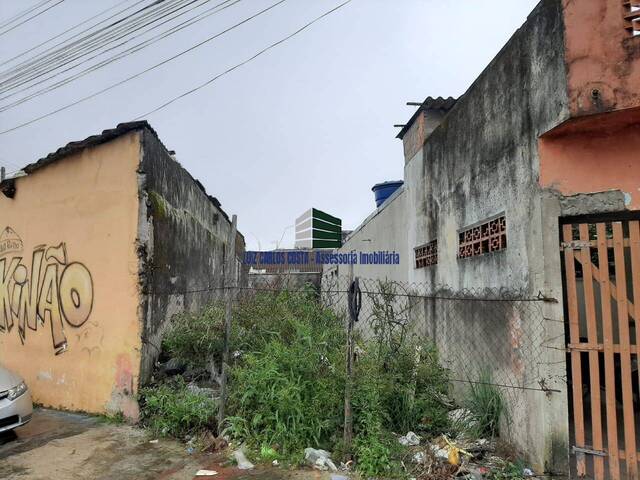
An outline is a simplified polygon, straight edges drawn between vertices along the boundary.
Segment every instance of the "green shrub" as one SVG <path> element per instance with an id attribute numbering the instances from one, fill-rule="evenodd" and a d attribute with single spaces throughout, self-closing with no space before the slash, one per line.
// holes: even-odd
<path id="1" fill-rule="evenodd" d="M 354 389 L 352 398 L 354 421 L 354 453 L 358 470 L 366 476 L 388 477 L 399 473 L 401 448 L 391 432 L 404 434 L 411 430 L 426 434 L 443 432 L 448 423 L 448 410 L 442 399 L 448 390 L 448 373 L 438 363 L 436 351 L 431 345 L 421 346 L 416 343 L 406 342 L 391 355 L 386 349 L 379 350 L 380 344 L 370 343 L 356 363 Z"/>
<path id="2" fill-rule="evenodd" d="M 367 477 L 383 477 L 390 476 L 390 472 L 397 469 L 398 462 L 394 455 L 398 451 L 397 443 L 385 427 L 389 422 L 389 415 L 385 408 L 382 391 L 386 384 L 380 373 L 380 367 L 375 356 L 365 355 L 358 361 L 352 398 L 352 407 L 354 422 L 354 432 L 353 451 L 358 471 Z"/>
<path id="3" fill-rule="evenodd" d="M 113 413 L 109 413 L 99 416 L 101 422 L 108 424 L 116 425 L 120 425 L 126 423 L 126 419 L 122 412 L 117 412 Z"/>
<path id="4" fill-rule="evenodd" d="M 217 404 L 215 400 L 198 393 L 190 391 L 184 381 L 179 378 L 171 382 L 145 388 L 140 391 L 143 423 L 156 435 L 182 438 L 187 435 L 192 435 L 206 429 L 214 430 L 217 411 Z"/>
<path id="5" fill-rule="evenodd" d="M 241 313 L 247 316 L 239 321 L 245 329 L 258 318 L 261 323 L 252 329 L 252 337 L 238 340 L 245 352 L 241 361 L 231 368 L 229 408 L 232 416 L 227 419 L 229 433 L 255 447 L 272 446 L 281 454 L 292 459 L 299 459 L 305 447 L 330 448 L 334 437 L 340 428 L 344 387 L 343 328 L 340 320 L 301 294 L 284 293 L 279 295 L 261 296 L 248 306 Z"/>
<path id="6" fill-rule="evenodd" d="M 171 357 L 176 358 L 193 367 L 200 368 L 207 368 L 211 359 L 221 359 L 223 347 L 224 306 L 220 304 L 212 304 L 200 311 L 195 313 L 187 312 L 174 316 L 170 323 L 168 328 L 163 337 L 162 346 L 163 352 Z"/>
<path id="7" fill-rule="evenodd" d="M 414 430 L 424 434 L 432 434 L 436 435 L 444 431 L 448 425 L 448 407 L 443 401 L 449 391 L 449 383 L 448 372 L 439 365 L 437 352 L 434 346 L 430 344 L 421 344 L 414 342 L 407 342 L 396 352 L 392 361 L 388 359 L 384 360 L 379 367 L 379 374 L 384 381 L 381 391 L 388 418 L 387 428 L 395 432 L 405 433 L 410 430 Z"/>
<path id="8" fill-rule="evenodd" d="M 394 440 L 381 432 L 377 434 L 360 435 L 355 437 L 353 446 L 356 460 L 357 471 L 367 478 L 375 477 L 378 478 L 387 478 L 397 476 L 400 471 L 400 462 L 398 454 L 399 448 L 392 443 Z"/>
<path id="9" fill-rule="evenodd" d="M 327 329 L 338 336 L 333 338 L 333 346 L 338 349 L 344 345 L 344 335 L 342 323 L 330 309 L 322 307 L 317 301 L 314 290 L 306 289 L 299 292 L 291 292 L 285 291 L 277 293 L 268 292 L 259 294 L 252 298 L 237 305 L 233 313 L 233 349 L 245 352 L 259 352 L 274 339 L 289 344 L 298 338 L 301 326 L 307 326 L 312 329 L 314 334 L 319 333 Z"/>
<path id="10" fill-rule="evenodd" d="M 350 452 L 343 452 L 342 443 L 344 416 L 345 366 L 345 320 L 319 303 L 313 290 L 300 292 L 263 293 L 234 305 L 231 351 L 236 353 L 230 366 L 228 413 L 225 429 L 234 439 L 245 442 L 255 457 L 264 460 L 275 458 L 294 463 L 301 462 L 305 447 L 322 448 L 334 452 L 334 459 L 339 460 L 339 453 L 352 453 L 358 470 L 367 477 L 394 477 L 400 472 L 401 447 L 392 432 L 405 434 L 409 430 L 436 435 L 442 433 L 448 424 L 447 407 L 442 399 L 449 392 L 448 372 L 439 365 L 437 353 L 433 345 L 410 341 L 406 329 L 394 327 L 394 310 L 379 304 L 380 314 L 373 339 L 356 339 L 363 352 L 355 362 L 352 401 L 354 436 Z M 224 308 L 214 304 L 198 314 L 185 314 L 174 318 L 163 342 L 165 352 L 197 367 L 210 358 L 220 358 L 222 349 Z M 146 400 L 144 414 L 152 428 L 169 435 L 180 436 L 185 433 L 177 429 L 182 410 L 176 406 L 178 393 L 185 385 L 170 388 L 165 386 L 144 392 Z M 212 420 L 215 413 L 212 409 L 210 418 L 193 418 L 191 431 Z"/>

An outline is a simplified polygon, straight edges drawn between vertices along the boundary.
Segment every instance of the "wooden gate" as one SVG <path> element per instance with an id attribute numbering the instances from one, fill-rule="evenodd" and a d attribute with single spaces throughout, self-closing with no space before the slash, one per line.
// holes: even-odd
<path id="1" fill-rule="evenodd" d="M 638 360 L 640 353 L 640 330 L 636 323 L 640 316 L 640 221 L 634 217 L 626 220 L 566 224 L 562 226 L 562 244 L 565 284 L 565 304 L 568 320 L 568 376 L 570 380 L 573 428 L 573 475 L 599 479 L 638 479 L 638 461 L 640 457 L 638 435 L 640 416 L 638 405 Z"/>

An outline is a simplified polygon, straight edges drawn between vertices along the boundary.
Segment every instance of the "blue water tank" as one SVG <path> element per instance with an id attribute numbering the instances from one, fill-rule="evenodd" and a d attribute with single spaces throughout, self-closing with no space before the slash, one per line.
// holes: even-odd
<path id="1" fill-rule="evenodd" d="M 380 183 L 373 186 L 372 190 L 375 196 L 376 206 L 379 207 L 399 188 L 405 183 L 402 181 L 388 181 Z"/>

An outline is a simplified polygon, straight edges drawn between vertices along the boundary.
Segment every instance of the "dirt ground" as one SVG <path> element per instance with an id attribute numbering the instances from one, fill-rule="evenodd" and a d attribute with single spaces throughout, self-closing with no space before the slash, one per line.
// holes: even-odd
<path id="1" fill-rule="evenodd" d="M 131 426 L 108 424 L 98 418 L 75 414 L 42 409 L 37 409 L 30 423 L 14 432 L 0 435 L 0 479 L 64 480 L 73 479 L 111 479 L 124 480 L 135 479 L 174 480 L 210 478 L 217 480 L 279 480 L 285 478 L 299 480 L 327 480 L 328 476 L 313 471 L 290 473 L 275 469 L 242 471 L 232 467 L 221 467 L 226 458 L 209 454 L 188 454 L 184 445 L 171 440 L 161 439 L 156 443 L 150 443 L 151 439 L 145 431 Z M 213 477 L 195 477 L 196 472 L 201 469 L 215 470 L 219 474 Z"/>

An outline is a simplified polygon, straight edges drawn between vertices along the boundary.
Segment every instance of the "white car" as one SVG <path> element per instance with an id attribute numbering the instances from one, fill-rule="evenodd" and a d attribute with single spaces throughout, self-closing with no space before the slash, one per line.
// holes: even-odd
<path id="1" fill-rule="evenodd" d="M 0 432 L 12 430 L 25 424 L 31 420 L 33 411 L 33 406 L 31 396 L 27 386 L 20 376 L 0 366 Z"/>

